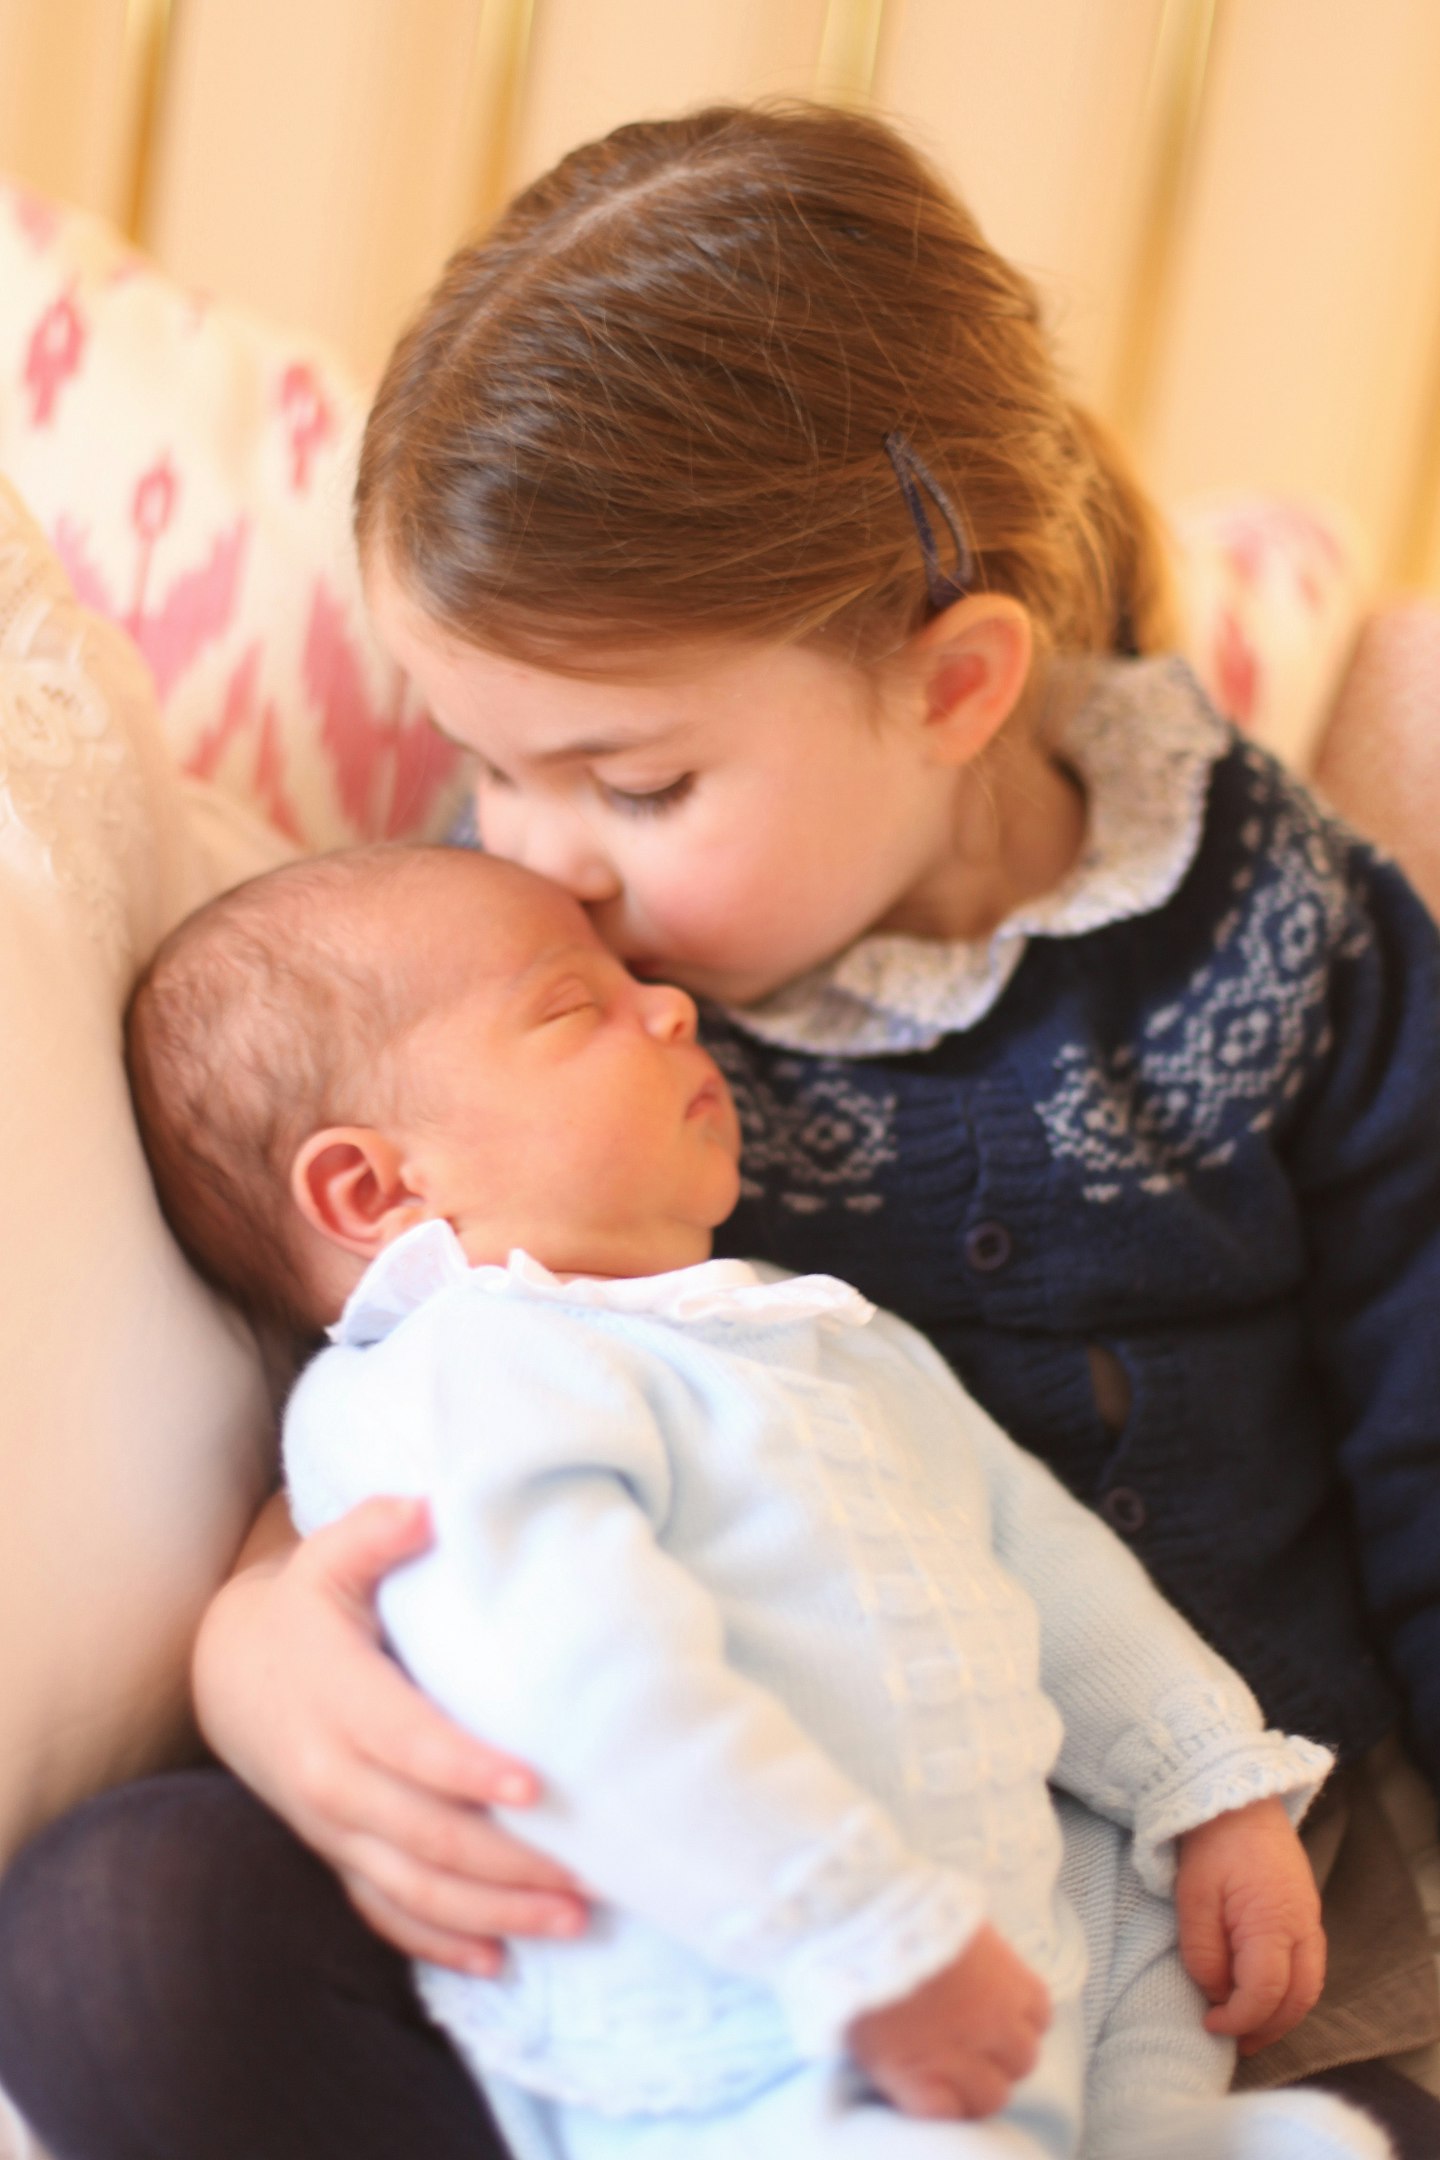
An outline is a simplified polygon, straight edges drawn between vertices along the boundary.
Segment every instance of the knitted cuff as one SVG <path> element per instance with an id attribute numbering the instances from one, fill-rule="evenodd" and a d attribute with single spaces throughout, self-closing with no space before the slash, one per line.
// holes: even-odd
<path id="1" fill-rule="evenodd" d="M 979 1883 L 941 1868 L 917 1865 L 911 1874 L 842 1925 L 795 1953 L 780 1978 L 777 1990 L 798 2052 L 806 2059 L 819 2060 L 843 2053 L 848 2025 L 867 2010 L 902 1999 L 962 1953 L 984 1917 L 984 1899 Z"/>
<path id="2" fill-rule="evenodd" d="M 1237 1744 L 1201 1769 L 1150 1795 L 1137 1814 L 1134 1841 L 1134 1866 L 1147 1888 L 1159 1895 L 1170 1895 L 1175 1881 L 1178 1841 L 1186 1832 L 1217 1816 L 1267 1798 L 1280 1798 L 1292 1823 L 1298 1827 L 1333 1766 L 1334 1756 L 1320 1745 L 1304 1739 L 1267 1730 L 1248 1744 Z"/>

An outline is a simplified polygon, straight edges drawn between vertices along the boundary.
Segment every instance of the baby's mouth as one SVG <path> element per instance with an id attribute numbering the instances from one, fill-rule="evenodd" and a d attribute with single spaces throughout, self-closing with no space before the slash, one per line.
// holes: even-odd
<path id="1" fill-rule="evenodd" d="M 718 1071 L 714 1071 L 700 1086 L 690 1100 L 685 1113 L 687 1122 L 721 1109 L 726 1101 L 725 1083 Z"/>

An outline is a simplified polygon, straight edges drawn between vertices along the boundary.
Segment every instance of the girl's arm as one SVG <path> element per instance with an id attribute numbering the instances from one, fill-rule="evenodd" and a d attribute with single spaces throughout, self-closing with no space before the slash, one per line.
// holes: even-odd
<path id="1" fill-rule="evenodd" d="M 424 1550 L 431 1538 L 425 1508 L 411 1501 L 370 1500 L 301 1547 L 280 1494 L 259 1515 L 235 1567 L 202 1621 L 192 1664 L 197 1717 L 213 1750 L 335 1870 L 364 1919 L 403 1952 L 476 1973 L 498 1969 L 503 1935 L 578 1932 L 586 1910 L 567 1871 L 494 1825 L 488 1806 L 525 1807 L 539 1787 L 529 1769 L 464 1733 L 427 1702 L 380 1647 L 374 1594 L 386 1572 Z"/>
<path id="2" fill-rule="evenodd" d="M 1411 1738 L 1432 1781 L 1440 1784 L 1440 932 L 1398 869 L 1333 829 L 1326 835 L 1348 904 L 1334 931 L 1324 1018 L 1325 1054 L 1299 1103 L 1284 1149 L 1304 1219 L 1312 1345 L 1353 1507 L 1366 1600 L 1390 1662 L 1407 1695 Z"/>

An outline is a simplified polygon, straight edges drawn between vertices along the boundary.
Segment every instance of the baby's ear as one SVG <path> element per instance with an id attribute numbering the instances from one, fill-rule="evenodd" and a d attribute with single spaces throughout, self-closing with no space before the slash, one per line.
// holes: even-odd
<path id="1" fill-rule="evenodd" d="M 406 1184 L 401 1153 L 392 1141 L 374 1128 L 349 1126 L 324 1129 L 310 1136 L 298 1150 L 290 1173 L 291 1196 L 305 1221 L 327 1241 L 368 1261 L 400 1232 L 429 1213 L 421 1198 Z"/>
<path id="2" fill-rule="evenodd" d="M 1030 617 L 1022 605 L 1007 595 L 979 593 L 957 601 L 928 624 L 911 643 L 910 656 L 923 689 L 923 719 L 932 753 L 948 764 L 967 763 L 985 749 L 1019 704 L 1029 678 L 1033 647 Z"/>

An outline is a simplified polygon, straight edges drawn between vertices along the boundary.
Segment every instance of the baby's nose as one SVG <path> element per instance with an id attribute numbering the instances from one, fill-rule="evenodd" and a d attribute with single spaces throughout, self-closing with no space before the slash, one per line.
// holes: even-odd
<path id="1" fill-rule="evenodd" d="M 667 984 L 642 985 L 646 1027 L 655 1039 L 663 1042 L 695 1040 L 698 1029 L 698 1015 L 694 1001 L 683 989 Z"/>

